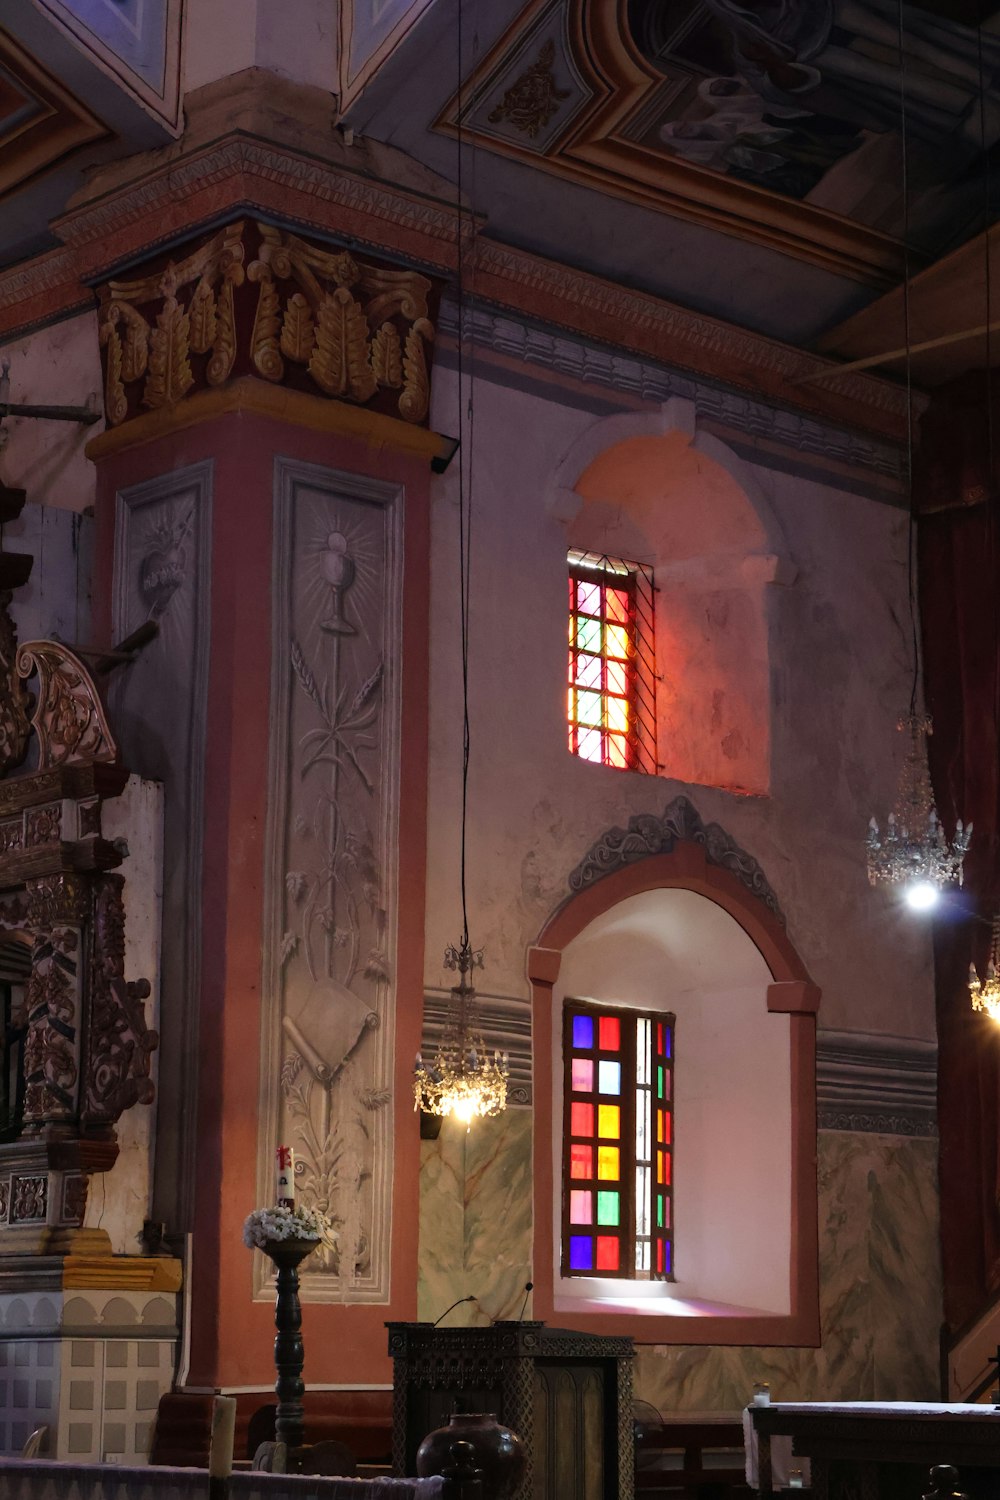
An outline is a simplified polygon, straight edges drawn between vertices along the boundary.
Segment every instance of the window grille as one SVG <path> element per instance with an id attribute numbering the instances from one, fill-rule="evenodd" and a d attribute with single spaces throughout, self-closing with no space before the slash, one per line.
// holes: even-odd
<path id="1" fill-rule="evenodd" d="M 654 774 L 657 770 L 655 696 L 654 593 L 652 569 L 644 565 L 574 549 L 569 552 L 569 620 L 568 715 L 569 749 L 577 756 L 600 764 Z"/>
<path id="2" fill-rule="evenodd" d="M 562 1276 L 595 1276 L 639 1280 L 673 1280 L 673 1052 L 674 1015 L 607 1007 L 571 1000 L 564 1006 L 564 1124 Z"/>

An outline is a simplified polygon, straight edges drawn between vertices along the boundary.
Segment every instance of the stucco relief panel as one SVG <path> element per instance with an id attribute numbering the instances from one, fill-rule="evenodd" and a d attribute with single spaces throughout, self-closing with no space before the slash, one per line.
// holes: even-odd
<path id="1" fill-rule="evenodd" d="M 296 1198 L 329 1214 L 337 1231 L 337 1246 L 315 1253 L 303 1270 L 303 1293 L 312 1300 L 382 1301 L 388 1294 L 393 1101 L 391 1096 L 395 936 L 399 699 L 400 505 L 396 488 L 355 476 L 279 460 L 276 471 L 272 698 L 268 826 L 259 1182 L 261 1201 L 270 1200 L 273 1147 L 280 1140 L 296 1148 Z M 256 1293 L 271 1296 L 269 1278 L 259 1265 Z"/>

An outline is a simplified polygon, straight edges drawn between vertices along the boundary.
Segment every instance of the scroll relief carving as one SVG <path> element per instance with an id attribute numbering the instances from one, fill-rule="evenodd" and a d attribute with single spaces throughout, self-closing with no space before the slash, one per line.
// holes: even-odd
<path id="1" fill-rule="evenodd" d="M 757 860 L 749 854 L 717 823 L 705 823 L 691 801 L 682 795 L 670 801 L 661 818 L 651 813 L 632 816 L 626 828 L 612 827 L 594 844 L 569 877 L 569 888 L 574 894 L 586 889 L 604 876 L 650 856 L 671 852 L 677 842 L 686 840 L 703 846 L 708 863 L 730 870 L 783 924 L 785 920 L 776 895 Z"/>
<path id="2" fill-rule="evenodd" d="M 429 347 L 435 337 L 429 302 L 433 282 L 416 272 L 379 266 L 344 251 L 331 251 L 268 225 L 243 221 L 227 227 L 184 259 L 138 281 L 112 281 L 103 296 L 99 330 L 105 366 L 105 406 L 109 426 L 117 426 L 142 407 L 157 409 L 171 406 L 201 386 L 222 386 L 234 375 L 249 374 L 356 404 L 377 407 L 416 425 L 426 421 L 429 404 Z"/>
<path id="3" fill-rule="evenodd" d="M 572 90 L 558 88 L 554 77 L 555 43 L 550 37 L 542 46 L 536 60 L 505 92 L 501 100 L 487 117 L 491 123 L 506 122 L 533 140 L 555 115 L 563 102 L 570 97 Z"/>
<path id="4" fill-rule="evenodd" d="M 87 669 L 68 647 L 53 641 L 30 641 L 17 650 L 16 667 L 18 677 L 27 683 L 37 672 L 40 687 L 29 724 L 38 740 L 39 771 L 70 764 L 116 761 L 118 753 L 97 689 Z"/>
<path id="5" fill-rule="evenodd" d="M 280 1135 L 296 1145 L 296 1194 L 332 1216 L 338 1244 L 317 1251 L 310 1261 L 310 1280 L 330 1283 L 336 1296 L 378 1291 L 384 1282 L 387 1243 L 384 1158 L 388 1142 L 384 1111 L 391 1098 L 391 1026 L 387 1024 L 392 963 L 387 878 L 381 862 L 392 803 L 385 777 L 385 742 L 395 720 L 385 701 L 389 643 L 380 604 L 388 588 L 381 507 L 317 497 L 295 517 L 296 534 L 288 564 L 295 582 L 283 666 L 288 686 L 288 718 L 272 751 L 288 779 L 288 793 L 277 792 L 271 815 L 281 817 L 280 862 L 272 874 L 276 921 L 271 958 L 281 1015 Z"/>

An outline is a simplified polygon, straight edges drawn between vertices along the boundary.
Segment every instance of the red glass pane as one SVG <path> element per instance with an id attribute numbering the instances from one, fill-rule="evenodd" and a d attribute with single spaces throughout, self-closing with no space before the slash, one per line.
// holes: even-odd
<path id="1" fill-rule="evenodd" d="M 661 1240 L 657 1240 L 657 1272 L 662 1275 L 664 1272 L 664 1265 L 665 1259 L 664 1242 Z"/>
<path id="2" fill-rule="evenodd" d="M 572 1102 L 571 1107 L 571 1134 L 575 1136 L 594 1136 L 594 1106 L 588 1103 Z"/>
<path id="3" fill-rule="evenodd" d="M 604 1051 L 620 1051 L 620 1020 L 616 1017 L 602 1016 L 599 1020 L 599 1048 Z"/>
<path id="4" fill-rule="evenodd" d="M 627 622 L 629 615 L 629 598 L 628 593 L 622 590 L 607 588 L 605 596 L 606 616 L 608 620 L 618 623 Z"/>
<path id="5" fill-rule="evenodd" d="M 662 1056 L 664 1052 L 664 1027 L 663 1023 L 657 1023 L 657 1047 L 658 1053 Z"/>
<path id="6" fill-rule="evenodd" d="M 671 1170 L 672 1158 L 670 1152 L 660 1152 L 660 1160 L 662 1168 L 662 1174 L 659 1180 L 666 1186 L 671 1185 Z"/>
<path id="7" fill-rule="evenodd" d="M 668 1112 L 664 1112 L 664 1123 L 663 1140 L 668 1146 L 671 1142 L 671 1114 Z"/>
<path id="8" fill-rule="evenodd" d="M 613 1271 L 618 1271 L 620 1267 L 620 1251 L 619 1242 L 616 1237 L 598 1235 L 596 1241 L 596 1266 L 598 1270 Z"/>
<path id="9" fill-rule="evenodd" d="M 588 1180 L 594 1177 L 594 1156 L 593 1147 L 579 1144 L 571 1144 L 570 1151 L 571 1160 L 570 1171 L 571 1178 Z"/>

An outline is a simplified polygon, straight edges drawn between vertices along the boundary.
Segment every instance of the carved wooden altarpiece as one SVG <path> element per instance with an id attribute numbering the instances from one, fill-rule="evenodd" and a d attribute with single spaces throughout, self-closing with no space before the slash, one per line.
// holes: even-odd
<path id="1" fill-rule="evenodd" d="M 13 989 L 0 1043 L 10 1102 L 0 1129 L 0 1255 L 99 1249 L 107 1237 L 82 1231 L 89 1177 L 114 1165 L 119 1149 L 114 1126 L 126 1108 L 154 1099 L 149 1061 L 159 1039 L 146 1023 L 143 1002 L 151 991 L 147 980 L 125 980 L 123 877 L 115 872 L 128 850 L 101 835 L 101 805 L 122 792 L 128 779 L 96 688 L 84 664 L 64 644 L 42 640 L 18 646 L 7 592 L 0 592 L 0 952 L 28 954 L 25 984 Z"/>

